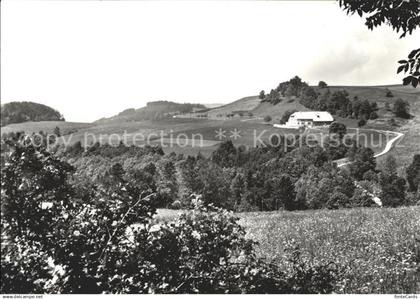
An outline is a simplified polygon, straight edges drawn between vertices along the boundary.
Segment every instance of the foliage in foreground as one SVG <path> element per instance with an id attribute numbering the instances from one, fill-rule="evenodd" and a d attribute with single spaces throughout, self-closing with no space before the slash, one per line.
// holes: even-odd
<path id="1" fill-rule="evenodd" d="M 232 214 L 220 208 L 206 207 L 197 202 L 196 210 L 171 223 L 156 224 L 153 220 L 155 210 L 153 198 L 154 194 L 133 185 L 124 179 L 122 167 L 117 165 L 112 168 L 101 185 L 90 186 L 90 190 L 72 181 L 73 168 L 65 162 L 59 160 L 44 149 L 18 143 L 8 145 L 14 148 L 2 171 L 2 230 L 7 238 L 2 245 L 1 274 L 1 293 L 330 293 L 334 289 L 337 270 L 333 265 L 312 265 L 301 261 L 298 249 L 292 252 L 290 271 L 282 271 L 276 266 L 257 258 L 254 248 L 255 243 L 245 238 L 245 232 Z"/>

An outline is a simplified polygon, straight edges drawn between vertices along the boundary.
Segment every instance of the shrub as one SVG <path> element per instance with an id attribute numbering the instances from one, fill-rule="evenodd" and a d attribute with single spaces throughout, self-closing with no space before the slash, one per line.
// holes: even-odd
<path id="1" fill-rule="evenodd" d="M 363 118 L 359 120 L 358 123 L 358 127 L 362 127 L 362 126 L 366 125 L 366 120 Z"/>
<path id="2" fill-rule="evenodd" d="M 284 112 L 279 122 L 281 123 L 279 124 L 284 124 L 288 121 L 290 116 L 294 113 L 298 111 L 296 110 L 288 110 Z"/>
<path id="3" fill-rule="evenodd" d="M 417 191 L 418 187 L 420 183 L 420 154 L 415 154 L 417 155 L 414 155 L 412 163 L 407 167 L 406 172 L 407 181 L 409 185 L 409 190 L 414 192 Z"/>
<path id="4" fill-rule="evenodd" d="M 323 81 L 319 81 L 318 86 L 320 88 L 327 88 L 328 87 L 327 83 Z"/>
<path id="5" fill-rule="evenodd" d="M 264 121 L 266 122 L 270 122 L 272 119 L 273 118 L 269 115 L 267 115 L 264 117 Z"/>
<path id="6" fill-rule="evenodd" d="M 373 120 L 378 118 L 378 114 L 374 111 L 372 112 L 371 113 L 369 117 L 369 119 Z"/>
<path id="7" fill-rule="evenodd" d="M 395 127 L 393 126 L 397 126 L 397 123 L 395 119 L 393 118 L 392 118 L 388 120 L 388 123 L 389 125 Z"/>
<path id="8" fill-rule="evenodd" d="M 410 118 L 409 109 L 409 104 L 408 102 L 401 99 L 398 99 L 394 102 L 393 111 L 397 117 L 406 118 L 406 119 Z"/>
<path id="9" fill-rule="evenodd" d="M 261 90 L 259 94 L 259 97 L 258 98 L 262 100 L 265 98 L 265 91 L 263 90 Z"/>

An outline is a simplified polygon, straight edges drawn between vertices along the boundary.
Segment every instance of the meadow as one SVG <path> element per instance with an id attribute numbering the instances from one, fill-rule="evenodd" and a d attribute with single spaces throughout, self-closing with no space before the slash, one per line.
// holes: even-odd
<path id="1" fill-rule="evenodd" d="M 333 262 L 338 266 L 340 277 L 335 293 L 419 293 L 420 289 L 419 279 L 420 243 L 420 207 L 401 207 L 399 208 L 362 208 L 335 210 L 315 210 L 290 212 L 286 211 L 241 213 L 236 214 L 240 219 L 240 224 L 244 226 L 249 238 L 258 242 L 257 251 L 258 255 L 282 267 L 287 267 L 287 260 L 292 250 L 297 247 L 301 250 L 304 260 L 309 263 L 316 264 Z M 182 212 L 170 210 L 158 210 L 157 221 L 169 221 L 174 219 Z"/>

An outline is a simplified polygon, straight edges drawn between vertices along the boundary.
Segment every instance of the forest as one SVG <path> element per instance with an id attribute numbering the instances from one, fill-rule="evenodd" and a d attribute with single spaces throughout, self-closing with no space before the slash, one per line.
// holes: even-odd
<path id="1" fill-rule="evenodd" d="M 42 104 L 31 102 L 12 102 L 1 105 L 1 126 L 5 126 L 9 124 L 25 122 L 30 121 L 65 121 L 64 117 L 57 111 L 52 108 Z"/>

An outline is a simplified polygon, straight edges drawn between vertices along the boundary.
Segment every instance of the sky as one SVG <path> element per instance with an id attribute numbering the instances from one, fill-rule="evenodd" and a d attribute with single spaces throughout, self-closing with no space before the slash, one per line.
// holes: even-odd
<path id="1" fill-rule="evenodd" d="M 25 1 L 7 0 L 1 2 L 1 102 L 20 101 L 32 101 L 48 105 L 60 111 L 68 121 L 89 122 L 114 115 L 127 108 L 140 108 L 150 101 L 162 100 L 198 103 L 226 103 L 276 87 L 279 83 L 297 75 L 310 84 L 323 80 L 330 85 L 379 85 L 400 83 L 402 76 L 396 75 L 397 61 L 406 57 L 410 51 L 418 46 L 420 31 L 402 39 L 386 25 L 371 31 L 364 25 L 364 20 L 357 15 L 349 16 L 340 9 L 336 1 L 155 1 Z"/>

